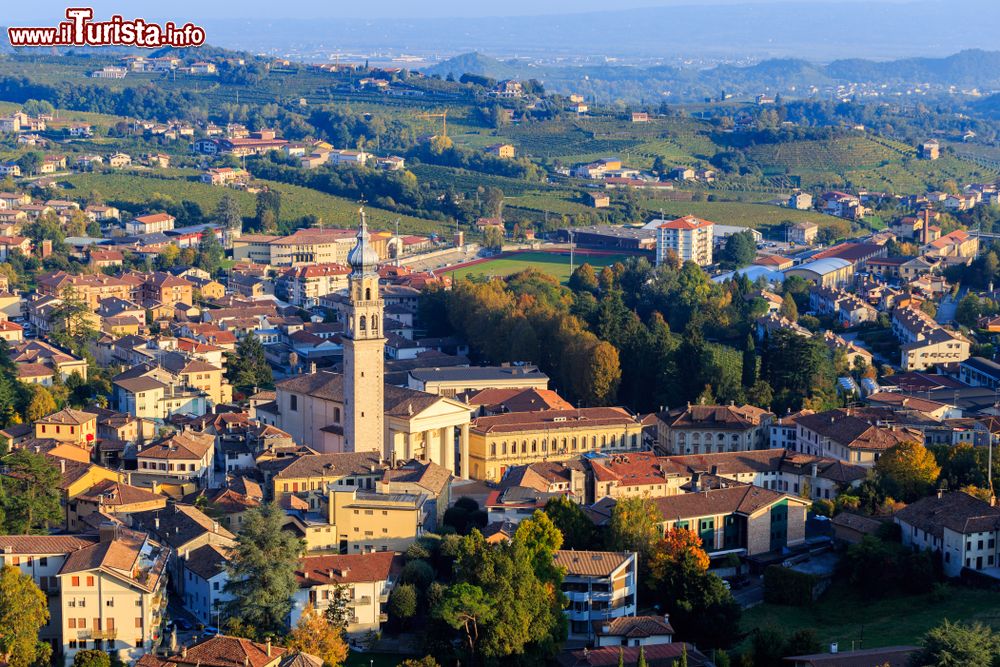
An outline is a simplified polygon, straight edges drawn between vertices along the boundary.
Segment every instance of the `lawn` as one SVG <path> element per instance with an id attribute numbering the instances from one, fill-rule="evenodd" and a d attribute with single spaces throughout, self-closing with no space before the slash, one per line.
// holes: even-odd
<path id="1" fill-rule="evenodd" d="M 917 643 L 923 633 L 945 620 L 971 622 L 977 621 L 1000 629 L 1000 597 L 993 591 L 956 587 L 949 587 L 949 593 L 943 601 L 935 601 L 931 595 L 886 598 L 871 601 L 863 599 L 854 591 L 844 586 L 834 587 L 815 604 L 808 608 L 763 604 L 745 611 L 742 624 L 745 632 L 757 627 L 773 626 L 788 634 L 800 629 L 814 629 L 822 646 L 827 646 L 832 642 L 838 642 L 842 650 L 849 650 L 852 642 L 863 641 L 863 648 L 869 648 Z"/>
<path id="2" fill-rule="evenodd" d="M 525 252 L 512 256 L 499 258 L 448 272 L 453 278 L 458 279 L 473 276 L 507 276 L 532 267 L 555 277 L 562 283 L 568 282 L 570 274 L 569 253 Z M 587 255 L 578 250 L 575 254 L 575 267 L 588 262 L 597 270 L 620 261 L 625 261 L 630 255 Z"/>
<path id="3" fill-rule="evenodd" d="M 343 667 L 396 667 L 409 656 L 398 655 L 400 654 L 368 652 L 362 653 L 352 651 L 348 655 Z"/>

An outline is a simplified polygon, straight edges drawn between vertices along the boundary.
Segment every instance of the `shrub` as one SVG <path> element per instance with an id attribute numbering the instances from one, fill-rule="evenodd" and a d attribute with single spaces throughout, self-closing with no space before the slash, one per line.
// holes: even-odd
<path id="1" fill-rule="evenodd" d="M 807 606 L 813 603 L 815 599 L 814 592 L 819 581 L 819 577 L 785 568 L 779 565 L 771 565 L 764 570 L 764 598 L 766 602 L 794 606 Z"/>

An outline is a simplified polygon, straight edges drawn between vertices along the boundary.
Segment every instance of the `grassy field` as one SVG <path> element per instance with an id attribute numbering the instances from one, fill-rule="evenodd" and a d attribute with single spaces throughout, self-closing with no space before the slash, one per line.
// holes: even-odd
<path id="1" fill-rule="evenodd" d="M 154 178 L 139 172 L 125 173 L 96 173 L 76 174 L 63 179 L 84 195 L 93 190 L 109 201 L 140 203 L 148 201 L 158 194 L 166 196 L 178 201 L 188 200 L 198 203 L 204 212 L 210 213 L 227 192 L 235 196 L 245 216 L 252 215 L 255 209 L 255 195 L 180 178 Z M 318 216 L 325 224 L 338 227 L 353 227 L 356 223 L 358 204 L 348 199 L 329 195 L 303 187 L 263 180 L 256 181 L 282 193 L 281 219 L 291 221 L 310 214 Z M 442 223 L 398 214 L 369 205 L 366 209 L 374 229 L 393 229 L 396 218 L 400 218 L 400 232 L 425 234 L 439 232 L 443 229 Z"/>
<path id="2" fill-rule="evenodd" d="M 935 601 L 931 596 L 899 597 L 870 601 L 861 599 L 855 592 L 843 587 L 837 587 L 832 589 L 815 604 L 807 608 L 763 604 L 746 611 L 743 616 L 743 629 L 749 631 L 756 627 L 774 626 L 787 634 L 799 629 L 810 628 L 815 630 L 822 646 L 837 641 L 843 651 L 849 649 L 852 641 L 863 640 L 865 648 L 910 644 L 915 644 L 924 633 L 944 620 L 971 622 L 977 621 L 1000 629 L 1000 596 L 991 591 L 953 587 L 944 601 Z"/>
<path id="3" fill-rule="evenodd" d="M 447 273 L 457 279 L 474 276 L 493 276 L 500 277 L 510 275 L 529 268 L 534 268 L 553 276 L 563 283 L 568 281 L 570 274 L 569 253 L 524 252 L 512 257 L 498 258 Z M 575 255 L 575 267 L 587 262 L 598 271 L 604 267 L 627 259 L 629 255 L 586 255 L 578 251 Z"/>

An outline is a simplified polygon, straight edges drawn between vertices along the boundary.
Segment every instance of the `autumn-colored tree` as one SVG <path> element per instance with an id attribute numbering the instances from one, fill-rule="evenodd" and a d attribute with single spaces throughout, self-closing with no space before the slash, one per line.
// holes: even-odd
<path id="1" fill-rule="evenodd" d="M 18 567 L 5 566 L 0 569 L 0 661 L 12 667 L 28 667 L 35 662 L 38 652 L 38 631 L 50 620 L 46 596 L 34 583 L 30 576 L 22 574 Z"/>
<path id="2" fill-rule="evenodd" d="M 304 610 L 298 622 L 286 640 L 286 646 L 293 651 L 299 651 L 313 655 L 322 659 L 326 665 L 335 667 L 343 663 L 347 656 L 348 648 L 339 629 L 332 626 L 310 603 Z"/>
<path id="3" fill-rule="evenodd" d="M 654 550 L 661 537 L 659 526 L 663 519 L 658 508 L 650 497 L 638 497 L 619 498 L 612 511 L 608 539 L 610 548 L 619 551 L 634 551 L 639 554 L 640 562 L 648 562 L 650 555 Z"/>
<path id="4" fill-rule="evenodd" d="M 617 395 L 617 391 L 621 380 L 621 370 L 618 350 L 608 342 L 600 341 L 591 349 L 589 362 L 585 368 L 584 384 L 582 388 L 584 400 L 588 405 L 596 406 L 607 405 L 614 403 Z"/>
<path id="5" fill-rule="evenodd" d="M 906 441 L 892 447 L 881 456 L 875 466 L 882 487 L 888 496 L 906 502 L 911 502 L 925 495 L 932 489 L 940 474 L 941 469 L 932 453 L 920 443 L 913 441 Z"/>
<path id="6" fill-rule="evenodd" d="M 31 400 L 27 408 L 26 416 L 29 421 L 33 422 L 38 420 L 53 413 L 57 410 L 57 406 L 53 397 L 49 390 L 39 385 L 35 387 Z"/>
<path id="7" fill-rule="evenodd" d="M 662 540 L 657 543 L 650 557 L 651 561 L 650 568 L 655 577 L 657 570 L 661 572 L 667 568 L 676 567 L 683 562 L 697 570 L 708 571 L 710 560 L 702 545 L 702 540 L 692 529 L 675 527 L 665 532 Z"/>

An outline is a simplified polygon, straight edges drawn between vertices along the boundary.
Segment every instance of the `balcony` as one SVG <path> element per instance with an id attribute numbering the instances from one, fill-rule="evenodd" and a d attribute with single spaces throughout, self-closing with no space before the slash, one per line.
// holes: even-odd
<path id="1" fill-rule="evenodd" d="M 349 601 L 347 605 L 356 607 L 359 606 L 367 606 L 371 605 L 372 601 L 371 596 L 362 596 Z"/>
<path id="2" fill-rule="evenodd" d="M 92 639 L 115 640 L 117 637 L 117 629 L 106 629 L 104 630 L 96 630 L 92 631 Z"/>
<path id="3" fill-rule="evenodd" d="M 388 614 L 386 613 L 380 613 L 379 616 L 379 622 L 382 623 L 388 622 Z"/>

